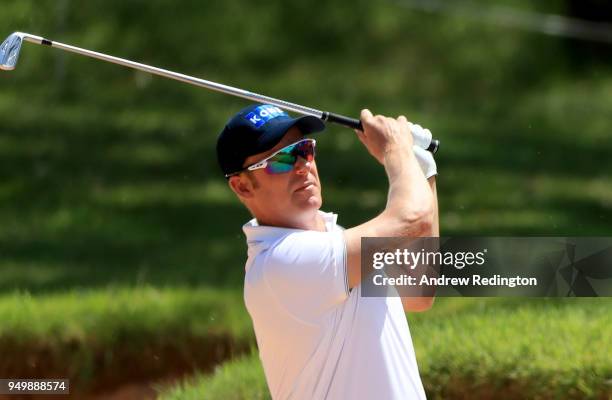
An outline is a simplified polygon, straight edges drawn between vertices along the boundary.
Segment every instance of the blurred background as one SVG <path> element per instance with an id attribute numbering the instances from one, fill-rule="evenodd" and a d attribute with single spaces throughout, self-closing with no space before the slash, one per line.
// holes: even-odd
<path id="1" fill-rule="evenodd" d="M 242 100 L 53 49 L 24 44 L 16 71 L 0 72 L 0 377 L 70 377 L 74 398 L 252 399 L 269 397 L 257 357 L 251 323 L 241 298 L 246 248 L 241 227 L 250 217 L 228 188 L 215 161 L 214 143 L 227 118 L 249 103 Z M 357 118 L 361 107 L 392 116 L 400 115 L 429 128 L 442 143 L 437 159 L 441 235 L 488 235 L 611 236 L 612 230 L 612 4 L 602 0 L 331 1 L 319 4 L 300 1 L 143 1 L 3 0 L 0 13 L 1 39 L 17 30 Z M 439 299 L 431 312 L 408 316 L 423 379 L 429 398 L 612 398 L 612 301 L 607 299 Z M 385 207 L 387 181 L 383 170 L 366 152 L 350 130 L 331 125 L 318 140 L 318 164 L 323 186 L 324 210 L 340 213 L 339 224 L 349 227 L 372 218 Z"/>

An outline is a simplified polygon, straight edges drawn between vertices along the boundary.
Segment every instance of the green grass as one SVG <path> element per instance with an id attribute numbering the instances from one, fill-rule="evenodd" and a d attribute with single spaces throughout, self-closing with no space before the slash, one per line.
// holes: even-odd
<path id="1" fill-rule="evenodd" d="M 69 377 L 73 386 L 84 390 L 164 376 L 171 372 L 189 372 L 194 368 L 209 369 L 222 360 L 244 351 L 254 343 L 251 325 L 244 309 L 240 307 L 241 293 L 224 290 L 139 287 L 130 289 L 121 288 L 92 291 L 74 291 L 58 294 L 32 296 L 24 292 L 0 296 L 0 353 L 4 355 L 0 360 L 0 376 L 37 376 L 41 374 Z"/>
<path id="2" fill-rule="evenodd" d="M 253 400 L 266 400 L 271 398 L 265 379 L 262 367 L 256 352 L 252 352 L 249 356 L 244 356 L 238 359 L 227 362 L 217 367 L 212 375 L 196 375 L 170 389 L 159 385 L 160 400 L 192 400 L 215 399 L 238 400 L 246 399 Z"/>
<path id="3" fill-rule="evenodd" d="M 247 311 L 234 305 L 242 301 L 242 294 L 238 292 L 201 288 L 197 290 L 174 288 L 166 289 L 149 287 L 108 289 L 96 291 L 70 291 L 66 293 L 36 296 L 25 293 L 17 293 L 0 297 L 0 337 L 11 337 L 27 342 L 31 340 L 61 341 L 84 340 L 95 337 L 100 343 L 113 343 L 116 331 L 133 332 L 142 335 L 163 335 L 159 332 L 173 332 L 195 336 L 213 333 L 224 333 L 243 340 L 250 336 L 250 325 L 245 316 Z"/>
<path id="4" fill-rule="evenodd" d="M 119 131 L 114 122 L 94 113 L 73 127 L 59 123 L 40 134 L 40 125 L 58 109 L 33 106 L 39 112 L 33 121 L 0 134 L 0 220 L 0 255 L 0 290 L 25 290 L 42 293 L 76 288 L 102 288 L 109 284 L 131 286 L 135 284 L 240 287 L 246 247 L 239 227 L 250 217 L 217 174 L 211 137 L 203 138 L 193 129 L 182 137 L 182 128 L 131 127 L 128 131 Z M 612 169 L 609 144 L 600 139 L 599 127 L 605 118 L 596 112 L 584 129 L 576 120 L 571 126 L 549 119 L 535 132 L 524 129 L 530 122 L 525 110 L 507 126 L 490 130 L 497 122 L 486 116 L 475 117 L 469 126 L 462 126 L 454 114 L 424 115 L 424 119 L 440 125 L 435 131 L 445 144 L 438 156 L 440 175 L 438 179 L 441 232 L 446 235 L 470 234 L 481 235 L 492 234 L 609 235 L 612 210 L 612 183 L 605 172 Z M 385 174 L 349 132 L 335 128 L 320 137 L 319 165 L 323 182 L 324 209 L 340 212 L 340 223 L 351 227 L 377 214 L 385 205 Z M 76 115 L 89 115 L 92 107 L 82 105 L 71 110 Z M 576 97 L 580 90 L 570 86 L 558 96 Z M 4 112 L 19 107 L 15 97 Z M 183 123 L 180 118 L 174 123 L 185 128 L 196 119 Z M 96 126 L 82 134 L 82 125 Z M 356 162 L 361 173 L 355 175 Z"/>
<path id="5" fill-rule="evenodd" d="M 409 315 L 410 325 L 422 379 L 429 399 L 461 399 L 469 392 L 473 398 L 486 397 L 517 399 L 529 398 L 540 399 L 562 398 L 566 399 L 603 398 L 612 394 L 612 349 L 610 345 L 612 341 L 610 302 L 604 299 L 532 300 L 518 299 L 438 299 L 435 306 L 426 313 Z M 210 374 L 190 379 L 175 387 L 162 389 L 161 399 L 234 399 L 269 398 L 260 362 L 255 351 L 251 356 L 228 362 Z"/>
<path id="6" fill-rule="evenodd" d="M 441 398 L 460 397 L 462 393 L 495 391 L 521 398 L 596 398 L 604 393 L 612 394 L 612 388 L 609 381 L 612 377 L 612 349 L 609 345 L 612 341 L 612 331 L 607 328 L 612 322 L 609 299 L 521 300 L 511 300 L 495 299 L 489 302 L 468 301 L 457 315 L 453 315 L 457 310 L 441 316 L 424 314 L 412 319 L 411 326 L 421 372 L 427 391 L 432 397 Z"/>

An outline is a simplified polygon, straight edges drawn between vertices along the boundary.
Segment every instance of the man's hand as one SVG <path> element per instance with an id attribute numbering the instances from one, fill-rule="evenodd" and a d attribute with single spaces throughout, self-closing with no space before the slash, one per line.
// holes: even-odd
<path id="1" fill-rule="evenodd" d="M 365 109 L 361 111 L 361 119 L 364 131 L 355 130 L 359 139 L 369 151 L 371 155 L 384 165 L 384 156 L 391 152 L 400 151 L 407 155 L 410 154 L 413 144 L 413 139 L 410 130 L 410 125 L 405 116 L 400 116 L 396 119 L 387 117 L 380 115 L 373 116 L 369 110 Z"/>

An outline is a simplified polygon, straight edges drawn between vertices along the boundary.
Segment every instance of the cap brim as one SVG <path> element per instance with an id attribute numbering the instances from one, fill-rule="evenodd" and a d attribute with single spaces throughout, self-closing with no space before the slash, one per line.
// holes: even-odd
<path id="1" fill-rule="evenodd" d="M 259 142 L 259 147 L 269 149 L 278 144 L 287 131 L 293 127 L 299 128 L 302 134 L 306 135 L 323 131 L 326 127 L 323 121 L 313 116 L 305 116 L 293 119 L 289 119 L 278 124 L 272 129 L 264 135 L 263 134 Z"/>
<path id="2" fill-rule="evenodd" d="M 320 132 L 325 130 L 326 126 L 322 120 L 316 117 L 312 116 L 303 116 L 295 120 L 294 126 L 297 126 L 304 135 L 314 133 Z"/>

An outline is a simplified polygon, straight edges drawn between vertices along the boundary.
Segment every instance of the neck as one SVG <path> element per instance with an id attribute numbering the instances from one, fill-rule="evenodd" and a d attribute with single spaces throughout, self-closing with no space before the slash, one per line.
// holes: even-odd
<path id="1" fill-rule="evenodd" d="M 319 231 L 322 232 L 326 231 L 325 222 L 323 218 L 319 213 L 317 209 L 313 212 L 306 215 L 302 215 L 294 219 L 290 219 L 276 218 L 279 216 L 273 216 L 267 217 L 261 216 L 255 216 L 259 225 L 266 226 L 272 226 L 296 229 Z"/>

